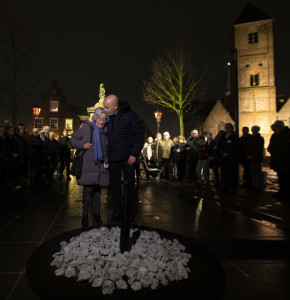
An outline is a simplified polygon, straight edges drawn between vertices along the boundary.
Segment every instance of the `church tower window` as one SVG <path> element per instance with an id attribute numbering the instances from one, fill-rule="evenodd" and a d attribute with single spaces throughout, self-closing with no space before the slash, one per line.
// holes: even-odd
<path id="1" fill-rule="evenodd" d="M 248 36 L 248 42 L 249 44 L 258 43 L 258 33 L 256 32 L 252 33 L 249 33 Z"/>
<path id="2" fill-rule="evenodd" d="M 253 74 L 255 75 L 250 75 L 250 86 L 258 86 L 259 84 L 259 74 Z"/>

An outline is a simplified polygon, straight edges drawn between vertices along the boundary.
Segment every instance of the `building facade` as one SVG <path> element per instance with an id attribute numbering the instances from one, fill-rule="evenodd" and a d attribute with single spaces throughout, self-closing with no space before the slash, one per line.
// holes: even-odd
<path id="1" fill-rule="evenodd" d="M 43 98 L 39 103 L 41 110 L 39 115 L 35 118 L 30 118 L 27 122 L 27 127 L 29 132 L 32 132 L 32 128 L 37 128 L 40 130 L 45 126 L 49 126 L 51 131 L 55 132 L 55 138 L 58 139 L 61 135 L 64 129 L 68 129 L 68 134 L 70 135 L 80 127 L 81 121 L 77 109 L 69 104 L 66 98 L 62 93 L 62 89 L 58 87 L 57 81 L 53 81 L 52 86 L 48 88 Z"/>
<path id="2" fill-rule="evenodd" d="M 284 102 L 282 106 L 277 107 L 277 100 L 275 80 L 274 59 L 273 24 L 273 19 L 251 4 L 247 4 L 234 25 L 234 66 L 229 67 L 232 73 L 230 77 L 230 96 L 224 102 L 224 109 L 231 112 L 233 123 L 236 118 L 238 121 L 239 136 L 242 134 L 242 127 L 246 126 L 250 128 L 255 125 L 261 126 L 260 134 L 265 138 L 265 147 L 267 148 L 272 133 L 271 126 L 276 120 L 283 120 L 288 127 L 290 124 L 290 104 L 289 100 Z M 208 116 L 203 124 L 203 131 L 216 132 L 216 127 L 224 121 L 226 115 L 221 106 L 222 104 L 219 100 Z M 237 104 L 238 110 L 235 109 Z"/>

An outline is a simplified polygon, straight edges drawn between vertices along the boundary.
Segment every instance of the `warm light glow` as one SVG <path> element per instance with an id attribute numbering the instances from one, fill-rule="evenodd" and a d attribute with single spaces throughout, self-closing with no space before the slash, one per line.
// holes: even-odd
<path id="1" fill-rule="evenodd" d="M 156 122 L 159 122 L 157 123 L 161 122 L 162 112 L 158 111 L 157 110 L 154 114 L 155 116 Z"/>
<path id="2" fill-rule="evenodd" d="M 37 104 L 34 108 L 33 106 L 33 114 L 36 119 L 39 115 L 41 111 L 41 109 Z"/>
<path id="3" fill-rule="evenodd" d="M 161 218 L 158 216 L 154 216 L 153 219 L 158 220 Z"/>

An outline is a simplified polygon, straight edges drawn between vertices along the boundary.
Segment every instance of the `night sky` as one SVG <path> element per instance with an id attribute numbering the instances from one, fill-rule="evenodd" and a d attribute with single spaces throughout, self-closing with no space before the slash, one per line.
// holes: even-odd
<path id="1" fill-rule="evenodd" d="M 56 80 L 70 103 L 80 106 L 93 106 L 98 98 L 100 82 L 105 84 L 106 94 L 113 93 L 121 98 L 129 101 L 133 110 L 137 112 L 151 130 L 155 131 L 156 125 L 153 113 L 155 108 L 142 100 L 142 80 L 148 79 L 152 62 L 161 50 L 165 49 L 177 40 L 185 42 L 194 48 L 200 62 L 205 68 L 206 74 L 204 84 L 207 91 L 204 99 L 212 101 L 225 97 L 226 68 L 231 42 L 233 25 L 248 1 L 241 0 L 199 1 L 171 0 L 123 1 L 97 0 L 93 1 L 35 0 L 1 0 L 1 14 L 11 13 L 16 20 L 22 19 L 31 39 L 37 43 L 37 54 L 40 58 L 47 81 Z M 274 19 L 274 47 L 277 95 L 290 96 L 290 61 L 289 57 L 290 35 L 289 0 L 257 0 L 249 1 Z M 160 131 L 170 130 L 171 136 L 179 135 L 179 124 L 177 115 L 162 108 L 163 114 Z M 24 122 L 31 108 L 18 119 Z M 0 115 L 1 119 L 6 118 L 2 111 Z"/>

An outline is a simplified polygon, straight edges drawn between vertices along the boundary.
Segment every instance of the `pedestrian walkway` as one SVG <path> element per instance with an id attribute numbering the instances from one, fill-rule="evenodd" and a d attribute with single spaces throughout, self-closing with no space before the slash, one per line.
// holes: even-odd
<path id="1" fill-rule="evenodd" d="M 163 230 L 190 238 L 206 247 L 209 251 L 217 257 L 223 268 L 226 276 L 226 286 L 222 299 L 286 299 L 290 297 L 290 293 L 288 285 L 290 278 L 289 245 L 290 214 L 290 202 L 280 202 L 271 196 L 277 189 L 277 179 L 274 173 L 267 169 L 268 175 L 268 184 L 263 192 L 258 192 L 247 189 L 239 188 L 235 196 L 223 194 L 212 185 L 207 189 L 198 189 L 194 183 L 180 182 L 172 180 L 151 180 L 141 179 L 140 184 L 137 188 L 136 208 L 136 219 L 139 226 L 144 226 L 159 230 Z M 25 188 L 15 192 L 2 193 L 0 208 L 0 299 L 37 299 L 29 284 L 26 274 L 26 264 L 33 251 L 48 240 L 66 231 L 79 229 L 81 221 L 81 189 L 73 178 L 71 182 L 61 181 L 56 181 L 43 186 Z M 108 199 L 108 190 L 104 189 L 102 195 L 102 218 L 105 222 L 113 210 Z"/>

